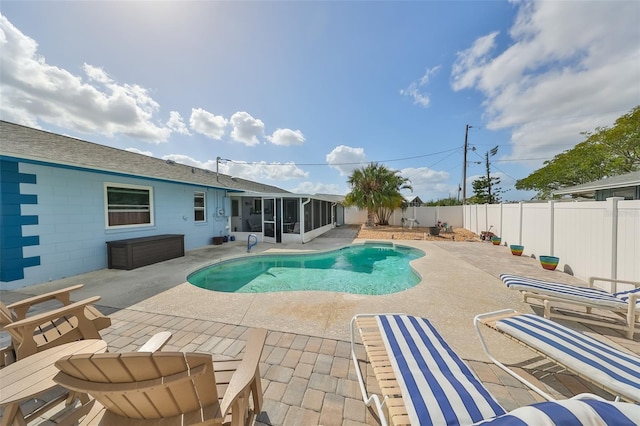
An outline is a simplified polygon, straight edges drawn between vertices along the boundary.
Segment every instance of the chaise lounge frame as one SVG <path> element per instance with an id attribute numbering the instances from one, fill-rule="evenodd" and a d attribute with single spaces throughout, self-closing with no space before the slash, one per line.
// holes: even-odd
<path id="1" fill-rule="evenodd" d="M 415 420 L 424 416 L 437 424 L 463 422 L 470 423 L 506 413 L 477 377 L 473 371 L 448 345 L 426 319 L 401 314 L 358 314 L 351 319 L 351 353 L 364 402 L 368 406 L 375 407 L 381 425 L 410 425 L 422 420 Z M 426 328 L 429 348 L 423 358 L 416 360 L 418 366 L 423 365 L 416 377 L 416 383 L 421 383 L 429 395 L 426 400 L 409 398 L 395 372 L 398 360 L 392 360 L 387 349 L 380 326 L 379 318 L 393 317 L 390 323 L 399 318 L 398 322 L 418 321 L 419 325 L 414 331 L 421 332 L 420 327 Z M 355 347 L 356 335 L 358 333 L 380 389 L 381 397 L 375 393 L 369 396 Z M 410 368 L 414 360 L 407 357 L 403 361 Z M 410 382 L 403 377 L 404 384 Z M 409 411 L 407 405 L 415 407 Z"/>
<path id="2" fill-rule="evenodd" d="M 640 293 L 630 293 L 625 303 L 620 300 L 616 302 L 617 284 L 629 284 L 640 289 L 640 282 L 627 280 L 596 277 L 589 277 L 588 286 L 584 287 L 548 282 L 546 283 L 557 285 L 560 291 L 546 291 L 542 289 L 528 288 L 524 285 L 509 285 L 508 280 L 513 279 L 518 279 L 537 281 L 543 281 L 502 273 L 501 278 L 510 288 L 514 288 L 522 292 L 524 302 L 529 303 L 529 299 L 539 300 L 544 307 L 544 317 L 564 319 L 591 325 L 601 326 L 623 331 L 626 338 L 633 339 L 636 327 L 640 327 L 640 310 L 637 305 L 640 300 Z M 585 291 L 594 291 L 596 296 L 609 296 L 610 300 L 580 296 L 563 295 L 561 292 L 563 288 L 585 289 Z M 558 305 L 558 303 L 574 305 L 584 307 L 585 311 L 573 316 L 570 309 Z M 598 309 L 608 311 L 619 317 L 620 321 L 594 313 L 592 309 Z M 594 284 L 597 282 L 610 282 L 610 292 L 601 289 Z"/>
<path id="3" fill-rule="evenodd" d="M 591 394 L 581 394 L 565 400 L 541 402 L 525 406 L 506 412 L 478 379 L 470 368 L 446 343 L 435 329 L 426 319 L 399 314 L 365 314 L 354 316 L 351 321 L 351 353 L 365 405 L 375 407 L 382 426 L 387 426 L 387 419 L 394 425 L 422 424 L 443 425 L 468 425 L 486 421 L 490 424 L 494 420 L 502 424 L 540 425 L 542 419 L 548 419 L 548 424 L 640 424 L 640 411 L 635 404 L 620 402 L 611 402 Z M 368 395 L 355 346 L 355 336 L 358 332 L 362 338 L 366 353 L 380 387 L 382 398 L 376 394 Z M 388 353 L 398 354 L 392 357 Z"/>
<path id="4" fill-rule="evenodd" d="M 498 332 L 532 351 L 615 396 L 616 400 L 623 399 L 632 402 L 640 402 L 640 356 L 622 351 L 601 341 L 548 319 L 531 314 L 522 314 L 510 308 L 478 315 L 474 319 L 475 327 L 485 353 L 494 364 L 548 400 L 553 400 L 551 396 L 504 364 L 493 356 L 480 329 L 481 324 Z"/>

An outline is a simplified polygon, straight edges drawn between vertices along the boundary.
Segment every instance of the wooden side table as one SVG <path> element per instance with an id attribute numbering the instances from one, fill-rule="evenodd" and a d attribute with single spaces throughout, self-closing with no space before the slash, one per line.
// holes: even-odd
<path id="1" fill-rule="evenodd" d="M 58 385 L 52 379 L 59 372 L 54 363 L 63 356 L 82 353 L 102 353 L 107 351 L 107 344 L 104 340 L 88 339 L 58 346 L 35 354 L 14 363 L 0 370 L 0 406 L 4 407 L 1 425 L 25 424 L 37 417 L 62 401 L 61 397 L 54 400 L 27 416 L 22 415 L 20 404 L 29 399 L 35 398 Z"/>

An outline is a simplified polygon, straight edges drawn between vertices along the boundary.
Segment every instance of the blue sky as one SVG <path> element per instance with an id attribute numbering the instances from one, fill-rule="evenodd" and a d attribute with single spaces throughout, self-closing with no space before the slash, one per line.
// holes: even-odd
<path id="1" fill-rule="evenodd" d="M 346 194 L 349 173 L 371 162 L 379 162 L 409 178 L 416 194 L 425 201 L 457 195 L 462 180 L 465 125 L 470 125 L 466 196 L 472 196 L 471 181 L 484 173 L 484 154 L 497 144 L 499 152 L 492 160 L 492 173 L 501 177 L 505 200 L 529 199 L 533 194 L 514 190 L 513 183 L 541 166 L 542 162 L 584 140 L 580 133 L 608 125 L 640 103 L 640 1 L 489 1 L 405 1 L 259 2 L 3 1 L 0 7 L 0 119 L 166 159 L 215 170 L 217 156 L 221 172 L 275 185 L 294 192 Z"/>

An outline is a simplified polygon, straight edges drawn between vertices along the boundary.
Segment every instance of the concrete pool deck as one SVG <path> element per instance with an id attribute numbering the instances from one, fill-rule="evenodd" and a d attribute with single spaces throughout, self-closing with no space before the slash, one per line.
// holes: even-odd
<path id="1" fill-rule="evenodd" d="M 498 277 L 499 273 L 511 273 L 571 283 L 583 283 L 570 275 L 543 270 L 536 259 L 512 256 L 508 248 L 484 242 L 437 242 L 400 240 L 395 243 L 423 249 L 427 255 L 411 263 L 424 280 L 412 289 L 391 295 L 369 296 L 320 292 L 291 292 L 255 294 L 229 294 L 200 289 L 184 281 L 188 274 L 214 262 L 232 257 L 247 255 L 245 243 L 237 241 L 188 252 L 184 257 L 128 271 L 106 269 L 24 288 L 16 291 L 0 293 L 5 303 L 83 282 L 86 287 L 74 293 L 74 301 L 97 294 L 103 297 L 98 306 L 112 317 L 113 325 L 102 333 L 112 350 L 133 350 L 150 335 L 162 329 L 169 329 L 174 334 L 166 350 L 205 351 L 221 356 L 237 356 L 243 344 L 237 344 L 248 327 L 264 327 L 270 331 L 261 366 L 266 409 L 258 419 L 258 424 L 377 424 L 361 401 L 349 355 L 349 320 L 356 313 L 402 312 L 428 318 L 462 358 L 469 361 L 500 402 L 508 409 L 540 399 L 487 362 L 472 324 L 475 314 L 512 307 L 520 312 L 537 312 L 523 302 L 518 292 L 507 289 Z M 261 243 L 254 247 L 253 253 L 335 249 L 356 242 L 357 228 L 341 227 L 305 245 L 293 244 L 272 245 Z M 501 360 L 514 364 L 523 364 L 536 356 L 531 351 L 489 332 L 489 341 Z M 574 322 L 566 322 L 570 327 L 582 330 L 639 354 L 640 343 L 610 329 L 584 327 Z M 568 396 L 585 391 L 601 393 L 577 379 L 561 375 L 562 381 L 546 375 L 545 385 L 557 394 Z"/>

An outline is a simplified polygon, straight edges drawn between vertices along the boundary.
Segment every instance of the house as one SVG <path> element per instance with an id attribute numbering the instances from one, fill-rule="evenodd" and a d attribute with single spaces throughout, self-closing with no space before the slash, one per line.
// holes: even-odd
<path id="1" fill-rule="evenodd" d="M 418 197 L 420 196 L 408 196 L 410 197 L 405 197 L 405 201 L 409 207 L 420 207 L 425 203 Z"/>
<path id="2" fill-rule="evenodd" d="M 0 120 L 0 281 L 3 289 L 12 289 L 105 268 L 108 264 L 107 243 L 163 235 L 180 235 L 184 251 L 205 247 L 213 243 L 213 237 L 234 237 L 245 242 L 251 233 L 264 243 L 296 242 L 304 243 L 331 229 L 337 222 L 337 207 L 342 197 L 292 193 L 277 187 L 101 145 Z"/>
<path id="3" fill-rule="evenodd" d="M 569 187 L 554 191 L 554 195 L 570 195 L 573 197 L 582 197 L 596 200 L 597 201 L 603 201 L 611 197 L 623 197 L 627 200 L 640 200 L 640 170 L 622 175 L 614 176 L 597 181 Z"/>

